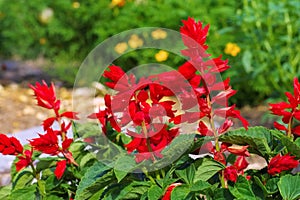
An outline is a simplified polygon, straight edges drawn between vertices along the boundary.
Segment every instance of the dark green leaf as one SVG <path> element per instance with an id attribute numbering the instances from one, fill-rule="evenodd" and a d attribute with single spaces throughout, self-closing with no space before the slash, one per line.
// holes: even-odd
<path id="1" fill-rule="evenodd" d="M 180 178 L 188 184 L 189 184 L 189 185 L 193 183 L 193 181 L 195 174 L 196 169 L 194 164 L 191 164 L 190 166 L 184 169 L 180 170 L 176 170 L 175 172 L 179 178 Z"/>
<path id="2" fill-rule="evenodd" d="M 276 130 L 271 130 L 271 132 L 274 136 L 275 137 L 279 139 L 281 143 L 285 146 L 290 154 L 296 156 L 299 160 L 300 158 L 300 146 L 297 145 L 297 143 L 295 143 L 288 137 L 281 132 Z"/>
<path id="3" fill-rule="evenodd" d="M 221 170 L 224 169 L 224 165 L 214 160 L 206 158 L 204 158 L 201 164 L 197 169 L 195 173 L 194 182 L 195 183 L 200 180 L 205 181 L 206 181 L 209 179 Z"/>
<path id="4" fill-rule="evenodd" d="M 271 154 L 271 149 L 269 145 L 272 141 L 272 136 L 269 131 L 269 130 L 264 127 L 250 127 L 247 131 L 243 128 L 238 129 L 231 131 L 228 132 L 223 135 L 220 136 L 220 141 L 239 145 L 250 145 L 250 147 L 255 153 L 259 153 L 260 155 L 265 156 Z"/>
<path id="5" fill-rule="evenodd" d="M 233 185 L 235 186 L 229 186 L 229 190 L 233 196 L 237 198 L 237 199 L 244 200 L 256 200 L 255 194 L 253 192 L 251 188 L 251 186 L 249 182 L 245 177 L 241 176 L 239 176 L 237 182 Z"/>
<path id="6" fill-rule="evenodd" d="M 279 178 L 273 178 L 268 180 L 265 186 L 258 177 L 254 176 L 254 180 L 257 185 L 261 188 L 265 195 L 265 196 L 274 194 L 274 193 L 278 192 L 277 182 L 279 181 Z"/>
<path id="7" fill-rule="evenodd" d="M 279 183 L 278 181 L 278 186 L 280 193 L 284 200 L 295 200 L 300 198 L 300 177 L 299 175 L 295 176 L 289 174 L 280 178 Z"/>
<path id="8" fill-rule="evenodd" d="M 110 183 L 114 180 L 113 172 L 112 172 L 111 168 L 104 164 L 99 162 L 97 162 L 92 166 L 90 167 L 81 180 L 78 187 L 75 198 L 77 200 L 89 199 L 91 197 L 96 193 L 103 189 Z"/>
<path id="9" fill-rule="evenodd" d="M 217 188 L 213 190 L 212 190 L 206 195 L 206 199 L 209 200 L 233 200 L 234 198 L 231 194 L 228 189 L 221 188 Z"/>
<path id="10" fill-rule="evenodd" d="M 190 188 L 190 190 L 195 192 L 197 191 L 202 192 L 207 189 L 211 187 L 211 186 L 208 182 L 201 180 L 198 181 L 193 184 L 192 185 Z"/>
<path id="11" fill-rule="evenodd" d="M 55 160 L 52 158 L 40 158 L 38 164 L 37 162 L 36 168 L 37 172 L 39 172 L 45 169 L 51 168 L 52 167 L 56 165 L 56 160 Z"/>
<path id="12" fill-rule="evenodd" d="M 136 165 L 136 163 L 133 157 L 128 155 L 124 155 L 126 156 L 119 157 L 116 161 L 114 165 L 114 172 L 119 183 L 128 173 L 129 173 L 133 170 Z"/>
<path id="13" fill-rule="evenodd" d="M 151 200 L 159 200 L 162 195 L 163 191 L 160 187 L 156 185 L 153 185 L 149 188 L 148 193 L 148 199 Z"/>
<path id="14" fill-rule="evenodd" d="M 172 190 L 171 195 L 171 200 L 183 200 L 187 199 L 188 196 L 190 192 L 189 186 L 187 185 L 180 185 L 176 187 Z"/>

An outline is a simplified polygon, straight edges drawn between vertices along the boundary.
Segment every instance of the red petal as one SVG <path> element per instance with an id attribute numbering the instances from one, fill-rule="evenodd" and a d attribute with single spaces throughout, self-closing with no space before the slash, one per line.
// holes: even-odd
<path id="1" fill-rule="evenodd" d="M 55 171 L 54 172 L 54 173 L 57 178 L 57 179 L 61 179 L 61 178 L 63 175 L 66 168 L 66 160 L 60 160 L 62 161 L 58 161 L 56 167 Z"/>
<path id="2" fill-rule="evenodd" d="M 18 141 L 15 137 L 11 137 L 10 140 L 13 146 L 15 147 L 16 153 L 21 153 L 19 154 L 23 153 L 23 147 L 19 141 L 19 139 Z"/>
<path id="3" fill-rule="evenodd" d="M 73 139 L 67 138 L 62 142 L 62 146 L 63 150 L 64 150 L 68 149 L 71 144 L 73 141 Z"/>
<path id="4" fill-rule="evenodd" d="M 49 118 L 43 121 L 43 126 L 44 130 L 46 130 L 51 127 L 56 119 L 56 117 L 52 117 L 50 118 Z"/>
<path id="5" fill-rule="evenodd" d="M 76 112 L 65 112 L 61 114 L 60 117 L 65 117 L 69 119 L 79 120 L 78 116 L 77 118 L 78 113 Z"/>
<path id="6" fill-rule="evenodd" d="M 8 147 L 9 146 L 11 145 L 10 139 L 4 134 L 0 134 L 0 144 L 2 144 Z"/>

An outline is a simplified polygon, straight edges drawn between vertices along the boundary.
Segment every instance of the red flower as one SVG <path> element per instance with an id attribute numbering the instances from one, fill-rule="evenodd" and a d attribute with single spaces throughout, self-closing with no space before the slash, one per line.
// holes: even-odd
<path id="1" fill-rule="evenodd" d="M 234 145 L 227 147 L 227 150 L 231 153 L 236 155 L 249 157 L 250 155 L 250 154 L 247 149 L 249 146 L 250 145 L 243 146 Z"/>
<path id="2" fill-rule="evenodd" d="M 174 188 L 182 184 L 180 183 L 174 183 L 170 185 L 167 189 L 167 190 L 162 198 L 162 200 L 170 200 L 171 198 L 171 193 Z"/>
<path id="3" fill-rule="evenodd" d="M 31 85 L 28 86 L 32 89 L 33 89 L 35 95 L 39 106 L 49 109 L 53 109 L 56 111 L 58 111 L 60 107 L 60 102 L 56 97 L 55 88 L 53 83 L 52 82 L 50 88 L 44 80 L 41 84 L 37 82 L 35 86 Z"/>
<path id="4" fill-rule="evenodd" d="M 29 141 L 31 146 L 36 150 L 47 154 L 53 155 L 57 155 L 60 151 L 58 144 L 58 138 L 56 132 L 49 128 L 46 133 L 46 134 L 43 135 L 41 134 L 38 135 L 41 137 L 33 139 L 30 141 Z"/>
<path id="5" fill-rule="evenodd" d="M 236 160 L 233 166 L 239 171 L 242 171 L 247 168 L 249 164 L 246 159 L 245 156 L 239 156 Z"/>
<path id="6" fill-rule="evenodd" d="M 4 155 L 15 155 L 22 154 L 23 152 L 23 147 L 18 140 L 14 137 L 8 137 L 4 134 L 0 134 L 0 153 L 2 153 Z"/>
<path id="7" fill-rule="evenodd" d="M 187 20 L 182 20 L 182 21 L 184 25 L 180 28 L 180 32 L 182 36 L 183 44 L 189 48 L 197 48 L 197 44 L 198 45 L 202 46 L 202 48 L 207 49 L 208 47 L 209 46 L 205 45 L 207 33 L 208 33 L 209 25 L 208 25 L 203 28 L 202 27 L 202 23 L 200 22 L 195 22 L 195 20 L 194 19 L 189 17 Z"/>
<path id="8" fill-rule="evenodd" d="M 224 172 L 224 176 L 226 180 L 229 180 L 233 182 L 237 182 L 236 181 L 238 177 L 238 173 L 237 169 L 233 166 L 229 166 L 225 168 Z"/>
<path id="9" fill-rule="evenodd" d="M 271 159 L 269 164 L 268 165 L 268 173 L 271 175 L 273 175 L 281 173 L 283 171 L 289 170 L 294 168 L 298 166 L 299 162 L 298 160 L 295 160 L 295 156 L 291 156 L 287 154 L 287 155 L 282 156 L 279 154 L 277 155 Z"/>
<path id="10" fill-rule="evenodd" d="M 57 179 L 61 179 L 61 178 L 63 175 L 65 171 L 66 167 L 66 165 L 67 161 L 65 160 L 60 160 L 62 161 L 58 161 L 56 167 L 55 171 L 54 172 L 54 173 L 57 178 Z"/>
<path id="11" fill-rule="evenodd" d="M 16 161 L 16 171 L 19 171 L 28 166 L 32 163 L 32 151 L 28 150 L 25 150 L 22 156 L 18 156 L 18 160 L 19 159 L 17 163 Z"/>

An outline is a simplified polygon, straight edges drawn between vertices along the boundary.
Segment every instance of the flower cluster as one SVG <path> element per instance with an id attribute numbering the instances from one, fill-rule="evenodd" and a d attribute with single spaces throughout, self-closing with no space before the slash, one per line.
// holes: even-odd
<path id="1" fill-rule="evenodd" d="M 65 118 L 71 120 L 78 119 L 77 113 L 73 112 L 64 112 L 60 114 L 60 100 L 57 99 L 54 84 L 52 83 L 50 87 L 44 82 L 41 84 L 37 82 L 35 86 L 31 85 L 29 86 L 34 92 L 38 105 L 47 109 L 54 111 L 54 116 L 47 119 L 43 121 L 43 127 L 46 133 L 44 134 L 37 134 L 40 136 L 38 138 L 34 138 L 29 141 L 31 149 L 24 150 L 20 142 L 14 137 L 10 137 L 10 138 L 3 134 L 0 134 L 0 152 L 4 155 L 13 155 L 17 156 L 18 160 L 16 163 L 16 170 L 19 171 L 29 166 L 33 167 L 33 171 L 35 171 L 33 163 L 33 152 L 36 151 L 53 156 L 58 156 L 56 167 L 54 172 L 57 178 L 60 179 L 64 173 L 67 163 L 77 165 L 71 153 L 68 149 L 73 141 L 73 139 L 67 137 L 67 132 L 71 126 L 71 122 L 67 123 L 62 120 Z M 59 130 L 54 130 L 52 126 L 56 121 L 59 126 Z"/>
<path id="2" fill-rule="evenodd" d="M 299 82 L 297 78 L 296 79 L 295 77 L 293 87 L 294 85 L 294 94 L 289 93 L 291 92 L 287 92 L 284 94 L 288 97 L 288 102 L 273 103 L 269 104 L 272 114 L 283 117 L 282 118 L 282 122 L 287 125 L 287 127 L 277 122 L 274 122 L 274 127 L 279 130 L 284 131 L 285 131 L 287 135 L 291 137 L 292 135 L 293 134 L 299 136 L 300 136 L 300 125 L 295 127 L 293 127 L 293 121 L 295 120 L 299 120 L 300 122 L 300 111 L 299 107 L 300 103 L 300 86 Z"/>

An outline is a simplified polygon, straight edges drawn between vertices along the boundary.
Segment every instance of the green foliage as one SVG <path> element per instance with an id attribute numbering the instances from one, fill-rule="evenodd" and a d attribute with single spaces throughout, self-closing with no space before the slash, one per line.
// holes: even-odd
<path id="1" fill-rule="evenodd" d="M 284 200 L 294 200 L 299 199 L 300 195 L 300 187 L 299 189 L 300 181 L 300 177 L 299 175 L 295 176 L 290 175 L 286 175 L 286 176 L 281 177 L 279 182 L 278 183 L 278 187 L 281 194 Z"/>

